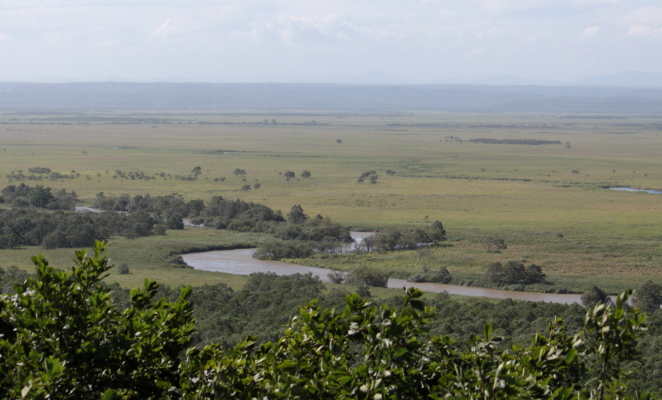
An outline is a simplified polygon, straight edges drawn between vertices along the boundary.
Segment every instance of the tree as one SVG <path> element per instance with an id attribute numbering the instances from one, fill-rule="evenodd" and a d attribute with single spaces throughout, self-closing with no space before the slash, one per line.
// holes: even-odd
<path id="1" fill-rule="evenodd" d="M 307 178 L 311 177 L 311 173 L 307 170 L 303 170 L 303 171 L 300 176 L 303 178 Z"/>
<path id="2" fill-rule="evenodd" d="M 295 224 L 296 225 L 301 224 L 306 221 L 309 217 L 304 212 L 303 208 L 299 205 L 294 205 L 291 209 L 289 213 L 287 215 L 287 219 L 291 224 Z"/>
<path id="3" fill-rule="evenodd" d="M 245 186 L 244 184 L 241 188 L 242 191 L 247 191 L 251 190 L 251 185 L 247 184 Z"/>
<path id="4" fill-rule="evenodd" d="M 284 175 L 288 180 L 295 177 L 295 173 L 292 171 L 286 171 Z"/>
<path id="5" fill-rule="evenodd" d="M 121 274 L 130 274 L 130 270 L 128 265 L 126 263 L 122 263 L 124 264 L 121 264 L 118 270 L 118 273 Z"/>
<path id="6" fill-rule="evenodd" d="M 488 253 L 492 252 L 493 247 L 498 253 L 501 250 L 503 250 L 507 249 L 507 245 L 506 245 L 504 240 L 505 239 L 488 237 L 489 238 L 487 238 L 483 240 L 483 245 L 484 244 Z"/>
<path id="7" fill-rule="evenodd" d="M 388 275 L 379 269 L 369 267 L 362 266 L 351 269 L 345 281 L 345 284 L 361 286 L 386 287 L 388 286 Z"/>
<path id="8" fill-rule="evenodd" d="M 201 167 L 199 166 L 195 166 L 191 172 L 191 173 L 196 176 L 202 173 Z"/>
<path id="9" fill-rule="evenodd" d="M 259 183 L 255 183 L 253 186 L 255 190 L 258 190 L 261 186 L 261 184 Z"/>
<path id="10" fill-rule="evenodd" d="M 600 288 L 596 286 L 592 286 L 591 288 L 582 294 L 581 299 L 583 305 L 588 308 L 591 308 L 599 304 L 603 304 L 607 305 L 613 303 L 605 291 Z"/>
<path id="11" fill-rule="evenodd" d="M 659 310 L 662 303 L 662 285 L 653 282 L 649 280 L 637 290 L 635 291 L 633 301 L 634 305 L 641 308 L 645 312 L 651 313 Z"/>
<path id="12" fill-rule="evenodd" d="M 96 242 L 91 257 L 84 251 L 76 251 L 76 265 L 68 272 L 55 270 L 42 255 L 31 258 L 36 267 L 36 276 L 17 286 L 15 295 L 0 296 L 0 355 L 3 361 L 0 371 L 0 393 L 3 398 L 87 398 L 94 394 L 117 393 L 126 398 L 168 398 L 174 390 L 181 388 L 179 375 L 180 353 L 188 347 L 194 327 L 191 305 L 187 302 L 191 292 L 190 287 L 182 289 L 179 298 L 173 303 L 154 299 L 159 285 L 146 280 L 143 289 L 131 290 L 130 307 L 121 311 L 112 303 L 110 288 L 100 282 L 112 267 L 105 255 L 107 244 Z"/>
<path id="13" fill-rule="evenodd" d="M 374 174 L 369 176 L 369 180 L 371 184 L 375 184 L 377 183 L 378 175 Z"/>
<path id="14" fill-rule="evenodd" d="M 396 173 L 396 171 L 390 170 L 386 170 L 386 173 L 391 176 L 395 175 Z"/>
<path id="15" fill-rule="evenodd" d="M 237 168 L 233 171 L 233 173 L 235 176 L 242 176 L 242 177 L 247 174 L 245 170 Z"/>
<path id="16" fill-rule="evenodd" d="M 335 142 L 338 144 L 342 144 L 342 140 L 341 139 L 337 139 Z"/>

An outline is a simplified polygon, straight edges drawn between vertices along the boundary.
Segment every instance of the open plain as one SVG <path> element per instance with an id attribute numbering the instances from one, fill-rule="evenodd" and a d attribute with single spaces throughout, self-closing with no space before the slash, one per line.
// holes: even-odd
<path id="1" fill-rule="evenodd" d="M 30 113 L 5 113 L 0 116 L 0 186 L 22 183 L 76 191 L 84 205 L 91 205 L 99 191 L 107 195 L 180 193 L 187 199 L 209 199 L 213 196 L 256 202 L 286 212 L 297 203 L 310 215 L 322 214 L 357 231 L 422 226 L 440 219 L 448 233 L 447 245 L 429 251 L 323 257 L 293 261 L 309 265 L 344 268 L 362 264 L 384 268 L 394 276 L 431 267 L 446 266 L 457 282 L 466 284 L 482 276 L 488 262 L 518 260 L 540 265 L 554 286 L 580 292 L 594 283 L 613 293 L 649 280 L 662 281 L 662 195 L 608 190 L 610 186 L 662 190 L 662 118 L 643 115 L 477 114 L 420 112 L 358 113 L 320 112 L 142 112 Z M 173 285 L 224 282 L 239 288 L 243 277 L 164 267 L 164 257 L 191 249 L 255 244 L 267 239 L 265 235 L 188 227 L 183 231 L 168 231 L 168 235 L 134 239 L 114 238 L 111 253 L 115 262 L 129 264 L 132 275 L 113 274 L 107 279 L 134 288 L 146 277 Z M 30 269 L 29 255 L 44 252 L 55 265 L 68 265 L 71 249 L 26 248 L 0 251 L 0 265 Z M 53 180 L 29 180 L 29 168 L 44 167 L 76 178 Z M 484 243 L 487 237 L 504 239 L 508 249 L 488 252 Z M 376 183 L 356 181 L 363 172 L 374 170 L 378 176 Z M 155 179 L 123 179 L 117 171 L 142 173 Z M 185 180 L 198 165 L 203 173 L 195 180 Z M 244 177 L 232 174 L 237 168 L 247 171 Z M 303 169 L 311 172 L 310 178 L 299 177 Z M 297 176 L 288 180 L 283 175 L 290 170 Z M 520 144 L 551 140 L 554 144 Z M 496 139 L 497 143 L 475 139 Z M 252 190 L 240 190 L 248 183 Z"/>

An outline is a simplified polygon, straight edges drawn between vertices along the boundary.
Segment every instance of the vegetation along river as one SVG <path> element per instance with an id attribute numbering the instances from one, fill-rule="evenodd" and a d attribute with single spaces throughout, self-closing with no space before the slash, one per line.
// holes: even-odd
<path id="1" fill-rule="evenodd" d="M 277 261 L 258 260 L 252 257 L 255 249 L 237 249 L 233 250 L 213 251 L 187 254 L 182 256 L 186 263 L 195 269 L 241 275 L 246 275 L 259 272 L 272 272 L 278 275 L 288 275 L 298 273 L 310 273 L 327 282 L 330 270 L 321 268 L 303 266 Z M 446 291 L 451 294 L 502 299 L 509 298 L 518 300 L 539 301 L 568 304 L 581 302 L 581 294 L 552 294 L 532 292 L 522 292 L 490 289 L 433 283 L 414 283 L 401 279 L 390 278 L 388 282 L 388 288 L 414 287 L 426 292 L 432 292 L 437 293 Z M 370 233 L 360 232 L 352 232 L 352 237 L 358 242 Z"/>

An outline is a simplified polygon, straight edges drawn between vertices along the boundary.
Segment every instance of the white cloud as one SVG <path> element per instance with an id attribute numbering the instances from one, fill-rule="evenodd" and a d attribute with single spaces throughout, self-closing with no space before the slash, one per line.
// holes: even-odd
<path id="1" fill-rule="evenodd" d="M 632 23 L 646 25 L 662 25 L 662 7 L 645 7 L 636 10 L 632 12 L 625 17 L 625 20 Z"/>
<path id="2" fill-rule="evenodd" d="M 167 38 L 181 34 L 184 30 L 183 26 L 177 22 L 169 18 L 165 22 L 165 23 L 157 27 L 152 30 L 152 35 L 158 38 Z"/>
<path id="3" fill-rule="evenodd" d="M 10 36 L 6 34 L 2 33 L 0 33 L 0 43 L 3 42 L 8 41 L 10 38 Z"/>
<path id="4" fill-rule="evenodd" d="M 585 36 L 593 36 L 597 34 L 601 31 L 601 28 L 597 26 L 593 26 L 595 27 L 588 27 L 584 29 L 582 34 Z"/>
<path id="5" fill-rule="evenodd" d="M 649 26 L 645 25 L 634 25 L 628 30 L 627 35 L 631 36 L 642 37 L 658 37 L 662 36 L 662 28 L 653 28 Z"/>

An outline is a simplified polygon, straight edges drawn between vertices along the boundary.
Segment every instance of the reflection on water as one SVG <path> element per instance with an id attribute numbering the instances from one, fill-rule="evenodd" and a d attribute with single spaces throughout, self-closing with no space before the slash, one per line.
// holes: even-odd
<path id="1" fill-rule="evenodd" d="M 662 194 L 662 191 L 649 190 L 641 189 L 636 189 L 625 187 L 617 187 L 613 188 L 608 188 L 612 190 L 622 191 L 641 192 L 645 192 L 651 194 Z"/>
<path id="2" fill-rule="evenodd" d="M 298 273 L 310 273 L 328 282 L 328 269 L 303 266 L 277 261 L 271 261 L 259 260 L 252 257 L 255 249 L 235 249 L 237 250 L 213 251 L 183 255 L 184 261 L 195 269 L 208 271 L 219 272 L 241 275 L 247 275 L 258 272 L 271 272 L 281 275 L 288 275 Z M 550 294 L 530 292 L 523 292 L 499 290 L 433 283 L 413 283 L 400 279 L 389 279 L 388 288 L 414 287 L 426 292 L 433 292 L 437 293 L 446 291 L 451 294 L 502 299 L 510 298 L 518 300 L 539 301 L 568 304 L 581 302 L 581 295 L 575 294 Z M 368 236 L 365 232 L 352 232 L 352 237 L 356 240 Z"/>

